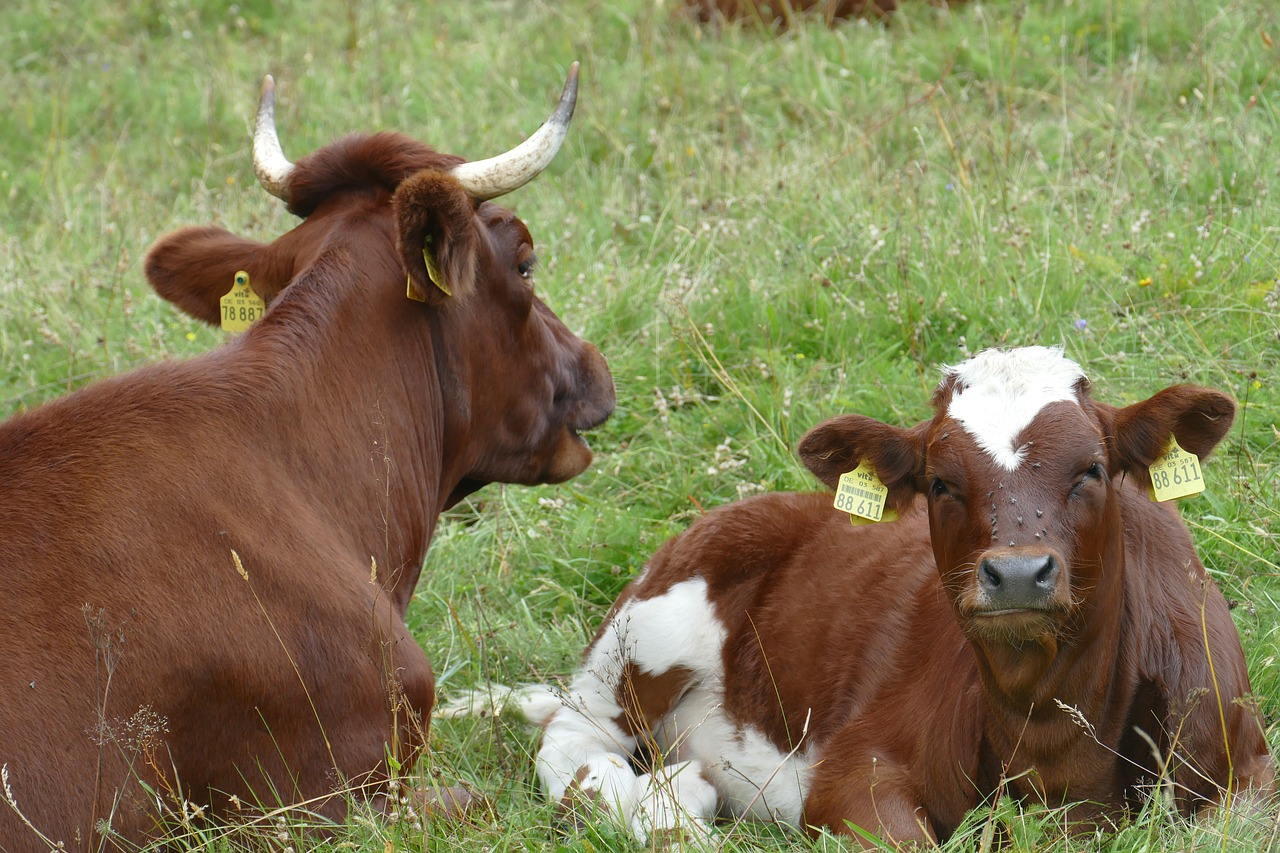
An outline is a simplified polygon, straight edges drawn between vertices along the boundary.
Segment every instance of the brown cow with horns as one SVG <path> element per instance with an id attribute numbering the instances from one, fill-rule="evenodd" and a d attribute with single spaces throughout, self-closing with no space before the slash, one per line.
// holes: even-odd
<path id="1" fill-rule="evenodd" d="M 900 521 L 854 527 L 826 494 L 768 494 L 718 509 L 663 547 L 616 602 L 564 696 L 555 702 L 535 688 L 518 697 L 524 713 L 546 724 L 537 764 L 544 790 L 566 810 L 592 799 L 640 836 L 702 832 L 716 814 L 743 815 L 847 832 L 851 824 L 895 842 L 946 839 L 967 811 L 998 791 L 1053 805 L 1071 804 L 1069 820 L 1088 826 L 1140 805 L 1149 786 L 1163 786 L 1187 815 L 1247 791 L 1252 802 L 1274 792 L 1274 766 L 1254 707 L 1241 646 L 1223 597 L 1199 561 L 1176 508 L 1148 500 L 1147 469 L 1174 436 L 1181 447 L 1203 457 L 1225 436 L 1235 404 L 1216 390 L 1177 385 L 1123 409 L 1094 401 L 1081 368 L 1053 348 L 984 352 L 947 372 L 935 394 L 933 418 L 907 430 L 856 415 L 835 418 L 809 431 L 798 447 L 803 462 L 829 487 L 865 461 L 875 468 Z"/>
<path id="2" fill-rule="evenodd" d="M 348 136 L 292 165 L 276 140 L 272 78 L 264 80 L 255 133 L 255 172 L 303 222 L 267 245 L 211 227 L 183 229 L 161 240 L 146 257 L 146 275 L 158 293 L 201 321 L 219 322 L 219 300 L 242 269 L 270 308 L 248 332 L 198 359 L 157 364 L 101 382 L 0 425 L 0 760 L 4 775 L 0 850 L 86 849 L 145 840 L 180 799 L 221 810 L 230 801 L 301 804 L 332 817 L 345 811 L 341 788 L 380 798 L 389 755 L 407 767 L 421 748 L 434 698 L 432 669 L 403 621 L 440 513 L 487 482 L 548 483 L 569 479 L 588 467 L 592 454 L 578 434 L 605 421 L 616 403 L 611 377 L 599 350 L 575 337 L 533 291 L 534 245 L 524 222 L 489 200 L 522 186 L 550 163 L 567 132 L 578 88 L 575 62 L 556 111 L 537 133 L 505 155 L 470 164 L 396 133 Z"/>

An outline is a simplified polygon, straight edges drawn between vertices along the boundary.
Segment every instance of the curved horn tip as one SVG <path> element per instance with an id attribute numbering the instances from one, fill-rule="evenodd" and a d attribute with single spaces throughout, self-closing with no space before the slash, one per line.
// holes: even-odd
<path id="1" fill-rule="evenodd" d="M 479 201 L 490 200 L 511 192 L 532 180 L 550 164 L 565 138 L 575 109 L 580 64 L 575 61 L 570 68 L 560 100 L 550 117 L 526 140 L 504 154 L 484 160 L 459 164 L 450 170 L 468 195 Z"/>
<path id="2" fill-rule="evenodd" d="M 567 118 L 571 118 L 575 107 L 579 84 L 579 73 L 580 63 L 575 60 L 570 67 L 562 93 L 557 113 L 567 104 Z"/>
<path id="3" fill-rule="evenodd" d="M 254 125 L 253 161 L 255 174 L 264 188 L 272 195 L 288 202 L 287 183 L 294 167 L 283 154 L 275 127 L 275 89 L 274 78 L 269 74 L 264 76 Z"/>

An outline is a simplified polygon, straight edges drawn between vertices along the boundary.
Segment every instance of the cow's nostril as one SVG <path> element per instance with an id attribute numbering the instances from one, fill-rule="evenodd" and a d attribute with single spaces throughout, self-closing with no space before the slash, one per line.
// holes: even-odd
<path id="1" fill-rule="evenodd" d="M 993 589 L 999 587 L 1002 581 L 1001 577 L 994 565 L 990 560 L 983 560 L 980 565 L 981 578 L 983 585 Z"/>
<path id="2" fill-rule="evenodd" d="M 1052 586 L 1056 579 L 1057 571 L 1057 567 L 1056 562 L 1052 556 L 1047 556 L 1043 566 L 1035 576 L 1035 583 L 1040 586 Z"/>

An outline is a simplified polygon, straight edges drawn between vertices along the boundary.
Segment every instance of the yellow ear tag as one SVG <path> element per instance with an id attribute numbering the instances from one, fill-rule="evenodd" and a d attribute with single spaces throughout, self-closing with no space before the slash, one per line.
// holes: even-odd
<path id="1" fill-rule="evenodd" d="M 423 256 L 429 278 L 441 291 L 445 296 L 452 297 L 452 292 L 445 282 L 444 278 L 439 269 L 431 249 L 432 239 L 428 236 L 424 242 Z"/>
<path id="2" fill-rule="evenodd" d="M 244 271 L 235 272 L 233 287 L 220 300 L 220 325 L 224 331 L 241 332 L 247 329 L 265 313 L 266 307 L 264 300 L 251 288 L 248 273 Z"/>
<path id="3" fill-rule="evenodd" d="M 1150 475 L 1149 496 L 1152 501 L 1161 502 L 1194 495 L 1201 493 L 1205 488 L 1199 459 L 1196 455 L 1181 448 L 1172 436 L 1168 448 L 1149 468 Z"/>
<path id="4" fill-rule="evenodd" d="M 411 275 L 406 279 L 406 297 L 411 300 L 421 302 L 426 302 L 425 293 L 414 286 Z"/>
<path id="5" fill-rule="evenodd" d="M 874 468 L 867 460 L 862 460 L 855 470 L 841 474 L 833 507 L 850 515 L 851 524 L 857 526 L 879 522 L 890 522 L 898 519 L 898 512 L 892 508 L 885 509 L 888 489 L 880 480 Z"/>

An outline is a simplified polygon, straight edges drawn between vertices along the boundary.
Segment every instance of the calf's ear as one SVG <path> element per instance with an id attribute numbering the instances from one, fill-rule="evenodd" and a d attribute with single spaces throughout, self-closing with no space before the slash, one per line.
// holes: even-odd
<path id="1" fill-rule="evenodd" d="M 215 227 L 186 227 L 164 237 L 149 250 L 144 263 L 145 274 L 156 293 L 192 317 L 212 325 L 219 325 L 221 317 L 220 299 L 232 289 L 236 272 L 249 272 L 251 288 L 269 304 L 293 276 L 291 263 L 274 255 L 268 246 Z"/>
<path id="2" fill-rule="evenodd" d="M 901 512 L 908 506 L 919 489 L 919 481 L 923 474 L 923 437 L 928 421 L 909 429 L 890 426 L 872 418 L 860 415 L 844 415 L 831 419 L 811 429 L 799 442 L 798 452 L 804 465 L 829 487 L 835 490 L 842 474 L 854 470 L 864 459 L 873 465 L 881 481 L 889 490 L 888 503 Z"/>
<path id="3" fill-rule="evenodd" d="M 407 287 L 412 298 L 435 305 L 464 297 L 474 289 L 479 238 L 475 214 L 475 201 L 468 196 L 456 179 L 443 172 L 424 170 L 402 182 L 393 197 L 393 207 L 397 228 L 397 250 L 407 277 Z"/>
<path id="4" fill-rule="evenodd" d="M 1141 471 L 1151 464 L 1166 450 L 1171 435 L 1182 448 L 1202 458 L 1208 455 L 1225 436 L 1234 419 L 1235 405 L 1231 397 L 1211 389 L 1189 385 L 1177 385 L 1162 390 L 1147 400 L 1122 408 L 1095 403 L 1101 412 L 1103 423 L 1112 447 L 1113 463 L 1120 470 Z"/>

